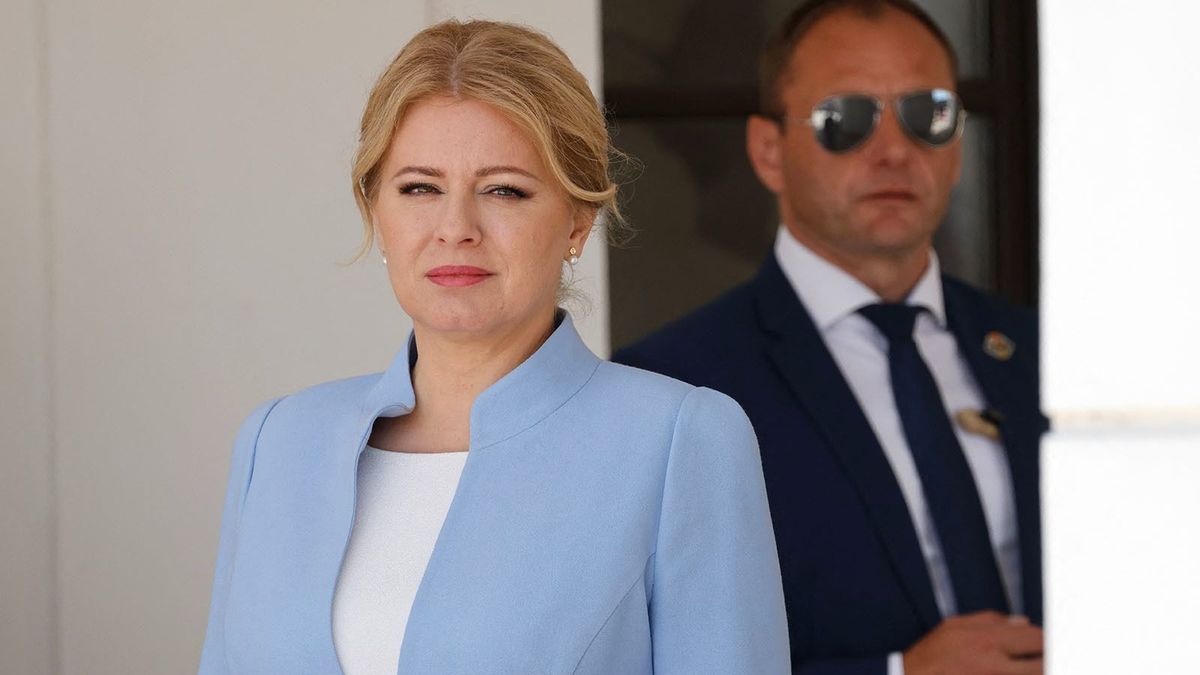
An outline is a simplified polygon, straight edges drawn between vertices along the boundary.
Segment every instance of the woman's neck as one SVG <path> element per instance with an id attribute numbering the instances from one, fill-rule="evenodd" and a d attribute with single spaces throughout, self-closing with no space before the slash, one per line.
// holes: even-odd
<path id="1" fill-rule="evenodd" d="M 371 440 L 372 445 L 383 449 L 410 452 L 446 452 L 467 450 L 470 439 L 470 413 L 474 402 L 481 393 L 531 356 L 552 333 L 554 327 L 552 314 L 546 321 L 485 337 L 448 336 L 414 326 L 418 357 L 412 376 L 416 405 L 412 413 L 402 417 L 379 421 Z"/>

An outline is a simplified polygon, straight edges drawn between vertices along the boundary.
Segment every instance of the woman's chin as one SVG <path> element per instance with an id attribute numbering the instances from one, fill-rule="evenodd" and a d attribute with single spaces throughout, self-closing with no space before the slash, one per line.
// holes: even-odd
<path id="1" fill-rule="evenodd" d="M 500 325 L 506 323 L 503 314 L 494 306 L 490 307 L 480 306 L 473 303 L 441 303 L 430 311 L 409 313 L 415 325 L 425 332 L 440 334 L 459 339 L 468 338 L 473 335 L 483 336 L 493 332 Z"/>
<path id="2" fill-rule="evenodd" d="M 486 334 L 491 323 L 486 317 L 475 315 L 466 315 L 457 314 L 453 315 L 439 315 L 426 321 L 418 321 L 414 319 L 414 323 L 420 325 L 425 331 L 444 335 L 467 336 L 474 334 Z"/>
<path id="3" fill-rule="evenodd" d="M 526 312 L 520 313 L 506 312 L 494 306 L 487 307 L 477 306 L 443 306 L 429 312 L 410 313 L 416 328 L 422 333 L 441 335 L 454 340 L 468 340 L 475 336 L 486 340 L 489 336 L 518 334 L 523 332 L 525 327 L 535 330 L 531 323 L 541 321 L 542 315 L 551 315 L 553 312 Z"/>

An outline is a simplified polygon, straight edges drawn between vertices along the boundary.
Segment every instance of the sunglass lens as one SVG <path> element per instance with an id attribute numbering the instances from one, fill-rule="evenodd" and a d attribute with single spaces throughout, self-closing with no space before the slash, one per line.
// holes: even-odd
<path id="1" fill-rule="evenodd" d="M 941 146 L 953 141 L 959 133 L 962 108 L 958 98 L 953 92 L 943 89 L 911 93 L 899 99 L 897 112 L 904 126 L 911 135 L 918 140 L 932 146 Z"/>
<path id="2" fill-rule="evenodd" d="M 852 149 L 864 141 L 873 131 L 878 119 L 879 107 L 874 99 L 866 96 L 848 95 L 831 97 L 820 102 L 812 111 L 811 123 L 819 143 L 830 152 L 841 153 Z"/>

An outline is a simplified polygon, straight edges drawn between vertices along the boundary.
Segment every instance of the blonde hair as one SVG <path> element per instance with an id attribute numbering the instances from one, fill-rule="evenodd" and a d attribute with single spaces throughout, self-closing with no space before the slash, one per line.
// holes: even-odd
<path id="1" fill-rule="evenodd" d="M 369 250 L 375 238 L 369 207 L 379 189 L 381 164 L 407 109 L 421 99 L 442 95 L 479 101 L 493 106 L 529 133 L 554 178 L 573 201 L 605 216 L 610 235 L 622 233 L 625 226 L 616 203 L 617 187 L 609 175 L 610 156 L 621 156 L 611 146 L 604 116 L 587 83 L 562 50 L 545 35 L 527 27 L 502 22 L 447 20 L 425 29 L 412 38 L 382 74 L 371 91 L 361 121 L 360 140 L 352 171 L 355 197 L 366 228 L 360 256 Z"/>

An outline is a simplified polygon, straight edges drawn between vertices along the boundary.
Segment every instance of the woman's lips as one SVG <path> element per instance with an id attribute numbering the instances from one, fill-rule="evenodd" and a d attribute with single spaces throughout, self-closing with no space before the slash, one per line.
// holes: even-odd
<path id="1" fill-rule="evenodd" d="M 469 266 L 448 265 L 435 268 L 428 271 L 425 276 L 435 284 L 446 287 L 461 287 L 470 286 L 481 282 L 492 276 L 491 272 L 477 267 Z"/>

